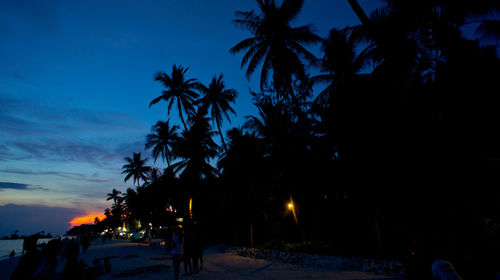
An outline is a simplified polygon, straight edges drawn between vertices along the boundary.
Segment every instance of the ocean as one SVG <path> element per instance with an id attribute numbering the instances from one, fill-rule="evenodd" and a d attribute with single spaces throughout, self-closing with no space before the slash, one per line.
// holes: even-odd
<path id="1" fill-rule="evenodd" d="M 22 252 L 22 249 L 24 240 L 22 239 L 16 239 L 14 240 L 0 240 L 0 260 L 4 260 L 9 258 L 9 255 L 12 250 L 14 250 L 16 254 L 16 256 L 20 256 Z M 38 243 L 42 243 L 47 242 L 53 239 L 54 238 L 49 238 L 47 239 L 40 239 L 39 238 Z"/>

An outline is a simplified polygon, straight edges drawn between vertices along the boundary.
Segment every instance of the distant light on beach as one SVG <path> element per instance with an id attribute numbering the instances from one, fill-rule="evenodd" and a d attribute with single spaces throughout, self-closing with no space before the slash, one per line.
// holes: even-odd
<path id="1" fill-rule="evenodd" d="M 71 226 L 71 227 L 78 226 L 84 224 L 90 224 L 94 223 L 96 216 L 99 220 L 103 220 L 105 217 L 105 215 L 101 214 L 89 214 L 89 215 L 78 217 L 72 218 L 74 219 L 69 222 Z"/>

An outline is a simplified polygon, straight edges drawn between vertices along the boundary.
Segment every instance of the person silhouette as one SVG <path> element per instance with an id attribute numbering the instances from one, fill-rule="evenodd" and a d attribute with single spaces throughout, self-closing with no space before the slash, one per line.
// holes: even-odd
<path id="1" fill-rule="evenodd" d="M 173 262 L 174 270 L 174 276 L 175 280 L 177 280 L 179 277 L 180 263 L 184 256 L 184 246 L 183 241 L 182 230 L 178 227 L 176 227 L 174 231 L 174 235 L 172 239 L 171 246 L 172 250 L 171 253 Z"/>

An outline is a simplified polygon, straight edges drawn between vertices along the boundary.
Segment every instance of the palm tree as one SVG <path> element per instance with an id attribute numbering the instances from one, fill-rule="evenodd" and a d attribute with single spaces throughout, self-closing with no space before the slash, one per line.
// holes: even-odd
<path id="1" fill-rule="evenodd" d="M 147 174 L 147 179 L 148 183 L 154 183 L 160 180 L 161 176 L 163 175 L 159 169 L 157 168 L 151 168 Z"/>
<path id="2" fill-rule="evenodd" d="M 352 35 L 351 30 L 347 28 L 340 30 L 334 28 L 331 29 L 327 38 L 323 41 L 322 46 L 323 58 L 320 63 L 321 70 L 324 74 L 319 75 L 312 77 L 312 81 L 316 83 L 327 83 L 327 87 L 318 95 L 317 100 L 329 100 L 328 95 L 332 92 L 336 85 L 352 80 L 367 64 L 372 54 L 373 46 L 369 46 L 357 55 L 356 50 L 359 42 L 356 37 Z"/>
<path id="3" fill-rule="evenodd" d="M 107 194 L 108 198 L 105 200 L 113 200 L 114 204 L 120 203 L 123 199 L 122 195 L 121 197 L 122 192 L 115 189 L 113 189 L 112 192 Z"/>
<path id="4" fill-rule="evenodd" d="M 124 165 L 123 164 L 122 169 L 123 169 L 122 174 L 126 173 L 127 174 L 124 180 L 125 182 L 132 177 L 135 184 L 136 180 L 139 187 L 140 180 L 147 181 L 147 174 L 151 168 L 151 167 L 145 165 L 147 158 L 143 159 L 141 157 L 141 153 L 133 153 L 133 158 L 127 157 L 123 159 L 128 163 Z"/>
<path id="5" fill-rule="evenodd" d="M 348 1 L 351 6 L 351 7 L 363 25 L 369 25 L 370 23 L 370 21 L 368 17 L 362 8 L 359 4 L 357 0 L 348 0 Z"/>
<path id="6" fill-rule="evenodd" d="M 242 69 L 248 63 L 246 74 L 248 79 L 260 63 L 262 63 L 260 83 L 262 89 L 267 88 L 268 72 L 272 69 L 273 85 L 279 96 L 283 98 L 294 98 L 292 90 L 292 76 L 294 75 L 303 81 L 305 76 L 304 60 L 311 63 L 315 60 L 314 55 L 304 48 L 303 44 L 310 44 L 320 42 L 320 38 L 311 32 L 311 26 L 307 25 L 298 27 L 291 27 L 290 22 L 296 18 L 303 6 L 304 0 L 283 0 L 280 6 L 277 6 L 274 0 L 257 0 L 262 15 L 257 15 L 254 11 L 244 12 L 240 11 L 236 12 L 235 24 L 251 32 L 255 36 L 239 42 L 229 50 L 233 54 L 246 50 L 241 65 Z"/>
<path id="7" fill-rule="evenodd" d="M 180 66 L 173 65 L 171 75 L 161 72 L 157 73 L 154 80 L 161 82 L 166 89 L 162 91 L 162 95 L 152 100 L 149 107 L 157 103 L 161 100 L 168 102 L 168 115 L 174 102 L 177 102 L 177 107 L 180 117 L 185 129 L 187 128 L 183 115 L 183 109 L 190 116 L 194 110 L 193 104 L 198 95 L 199 94 L 192 90 L 195 89 L 197 84 L 196 79 L 185 79 L 185 74 L 189 68 L 184 68 Z"/>
<path id="8" fill-rule="evenodd" d="M 228 111 L 236 115 L 236 113 L 229 103 L 234 103 L 237 96 L 237 91 L 233 89 L 225 89 L 225 85 L 223 80 L 223 76 L 221 73 L 218 78 L 214 76 L 209 86 L 207 87 L 201 84 L 200 85 L 200 90 L 204 95 L 200 100 L 201 106 L 205 107 L 207 111 L 210 110 L 210 114 L 212 119 L 216 123 L 223 146 L 225 151 L 227 151 L 226 145 L 221 129 L 221 124 L 223 120 L 223 115 L 230 123 L 230 118 L 228 114 Z"/>
<path id="9" fill-rule="evenodd" d="M 405 16 L 412 15 L 413 19 L 420 19 L 432 20 L 434 24 L 446 22 L 452 26 L 461 27 L 470 24 L 479 24 L 475 32 L 485 35 L 497 36 L 499 31 L 498 26 L 500 22 L 494 15 L 500 11 L 500 3 L 495 0 L 482 0 L 463 2 L 465 1 L 446 1 L 442 0 L 430 1 L 420 1 L 418 4 L 412 1 L 390 0 L 384 0 L 387 4 L 387 8 L 393 13 L 404 14 Z"/>
<path id="10" fill-rule="evenodd" d="M 175 125 L 171 126 L 170 127 L 169 120 L 165 121 L 167 122 L 159 121 L 151 129 L 152 133 L 147 135 L 147 138 L 145 146 L 147 150 L 148 149 L 153 148 L 153 156 L 155 163 L 159 155 L 170 166 L 172 156 L 171 152 L 172 146 L 178 139 L 177 130 L 179 127 Z"/>
<path id="11" fill-rule="evenodd" d="M 181 137 L 174 146 L 173 152 L 175 156 L 181 159 L 180 161 L 171 166 L 176 173 L 182 170 L 182 175 L 189 177 L 190 179 L 199 181 L 204 178 L 215 176 L 216 170 L 209 164 L 209 160 L 215 157 L 218 152 L 218 147 L 212 138 L 214 132 L 212 132 L 209 123 L 208 118 L 204 117 L 206 113 L 203 107 L 199 107 L 198 112 L 190 121 L 192 124 L 188 130 L 184 130 Z"/>

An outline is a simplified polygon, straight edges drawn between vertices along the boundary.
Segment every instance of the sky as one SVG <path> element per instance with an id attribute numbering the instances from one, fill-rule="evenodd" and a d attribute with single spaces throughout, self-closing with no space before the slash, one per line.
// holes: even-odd
<path id="1" fill-rule="evenodd" d="M 232 23 L 235 11 L 258 10 L 255 0 L 228 1 L 218 0 L 176 0 L 121 1 L 5 0 L 0 2 L 0 140 L 0 237 L 18 230 L 23 234 L 31 234 L 42 230 L 62 235 L 70 226 L 70 221 L 77 217 L 100 214 L 111 204 L 106 195 L 114 188 L 124 191 L 133 185 L 131 181 L 125 183 L 121 169 L 125 158 L 138 151 L 151 158 L 150 151 L 144 151 L 145 138 L 156 121 L 169 119 L 180 125 L 175 109 L 168 117 L 166 104 L 161 102 L 148 109 L 150 101 L 161 94 L 162 85 L 154 81 L 154 75 L 159 71 L 170 73 L 173 64 L 189 67 L 187 76 L 208 84 L 213 75 L 223 73 L 226 87 L 236 89 L 240 94 L 234 106 L 237 115 L 223 125 L 223 131 L 244 124 L 246 116 L 257 114 L 248 90 L 258 90 L 258 74 L 248 81 L 240 67 L 242 54 L 231 55 L 228 50 L 240 41 L 251 36 L 247 31 L 238 28 Z M 300 15 L 291 26 L 311 24 L 318 35 L 326 37 L 329 29 L 355 25 L 360 23 L 346 0 L 307 0 Z M 375 0 L 361 0 L 360 3 L 368 13 L 381 4 Z M 319 46 L 308 48 L 319 55 Z"/>

